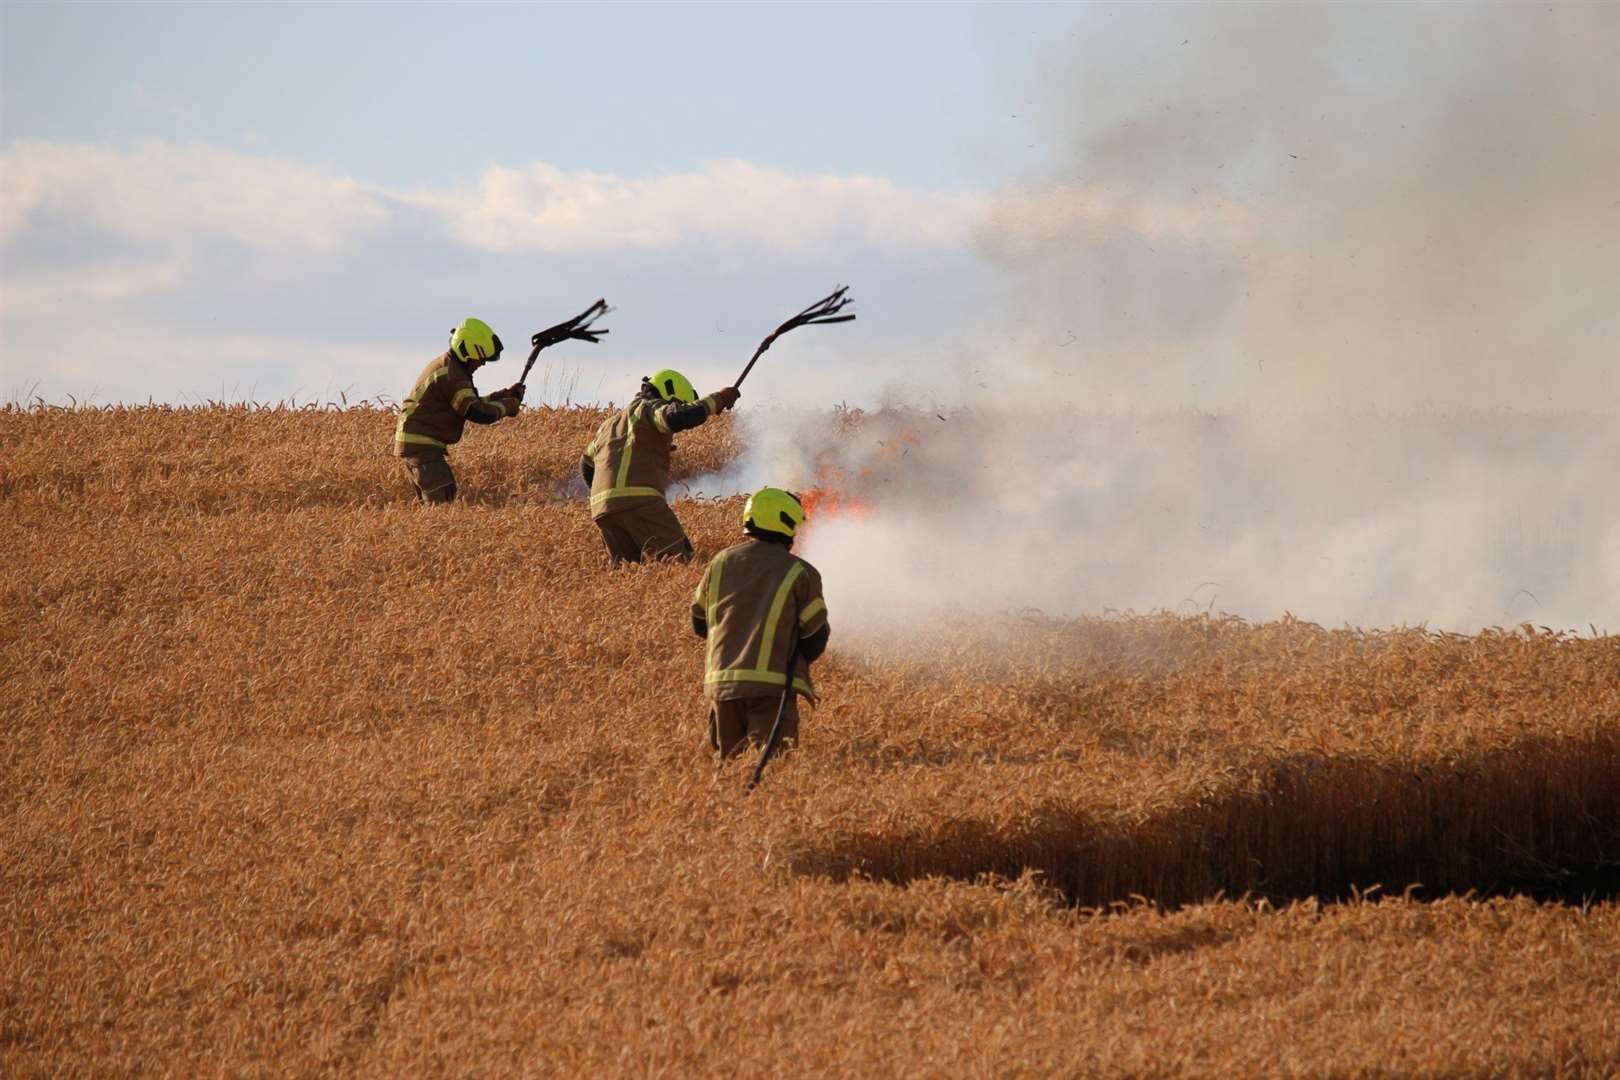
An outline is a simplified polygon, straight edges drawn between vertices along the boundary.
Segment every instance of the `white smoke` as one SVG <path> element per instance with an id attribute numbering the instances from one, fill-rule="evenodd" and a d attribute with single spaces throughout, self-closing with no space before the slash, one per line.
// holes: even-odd
<path id="1" fill-rule="evenodd" d="M 1120 611 L 1217 612 L 1265 620 L 1289 614 L 1330 625 L 1420 625 L 1459 632 L 1527 623 L 1583 632 L 1620 627 L 1620 486 L 1598 480 L 1620 463 L 1620 428 L 1607 417 L 1492 414 L 1313 416 L 960 411 L 946 414 L 908 409 L 867 414 L 757 414 L 743 423 L 752 451 L 728 474 L 694 481 L 696 494 L 717 495 L 772 484 L 837 493 L 814 510 L 799 551 L 823 572 L 830 606 L 842 627 L 871 630 L 896 618 L 1027 609 L 1069 616 Z"/>
<path id="2" fill-rule="evenodd" d="M 867 504 L 864 514 L 826 514 L 809 528 L 801 551 L 822 569 L 835 622 L 855 628 L 934 611 L 1218 611 L 1261 620 L 1291 614 L 1328 625 L 1419 625 L 1464 632 L 1525 622 L 1576 631 L 1620 629 L 1620 164 L 1620 6 L 1181 6 L 1083 9 L 1081 30 L 1041 82 L 1050 137 L 1068 147 L 1050 176 L 1006 195 L 984 221 L 980 249 L 1006 276 L 978 338 L 929 372 L 897 372 L 900 406 L 864 418 L 767 415 L 744 422 L 752 450 L 731 474 L 698 484 L 707 494 L 774 484 L 835 487 Z"/>

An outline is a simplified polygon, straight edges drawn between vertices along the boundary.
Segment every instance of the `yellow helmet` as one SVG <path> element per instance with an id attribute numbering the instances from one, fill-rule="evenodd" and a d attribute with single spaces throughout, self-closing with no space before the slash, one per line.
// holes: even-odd
<path id="1" fill-rule="evenodd" d="M 493 361 L 499 359 L 503 347 L 501 341 L 488 324 L 476 318 L 468 317 L 452 330 L 450 341 L 451 350 L 464 361 Z"/>
<path id="2" fill-rule="evenodd" d="M 697 401 L 697 394 L 691 383 L 680 373 L 672 369 L 664 369 L 657 372 L 648 379 L 661 399 L 689 404 Z"/>
<path id="3" fill-rule="evenodd" d="M 743 522 L 745 529 L 752 529 L 774 533 L 792 539 L 798 528 L 806 519 L 806 512 L 799 498 L 792 493 L 782 489 L 766 487 L 751 495 L 744 509 Z"/>

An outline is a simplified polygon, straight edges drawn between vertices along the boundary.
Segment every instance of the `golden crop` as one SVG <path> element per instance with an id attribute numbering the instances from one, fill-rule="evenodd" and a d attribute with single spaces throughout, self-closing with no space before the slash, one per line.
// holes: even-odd
<path id="1" fill-rule="evenodd" d="M 578 455 L 602 413 L 545 409 L 469 435 L 454 455 L 465 501 L 432 510 L 411 503 L 384 411 L 213 408 L 0 411 L 0 677 L 5 711 L 0 790 L 0 1074 L 511 1073 L 969 1074 L 1612 1073 L 1620 1069 L 1620 916 L 1612 878 L 1588 872 L 1620 858 L 1620 642 L 1524 630 L 1467 637 L 1163 616 L 951 622 L 863 640 L 835 628 L 804 742 L 745 799 L 746 761 L 717 765 L 704 742 L 700 649 L 685 623 L 696 565 L 610 569 L 584 507 L 569 496 Z M 677 502 L 702 559 L 732 541 L 739 503 Z M 683 476 L 716 468 L 736 451 L 723 421 L 679 439 Z M 1581 869 L 1592 903 L 1537 902 L 1560 869 Z"/>

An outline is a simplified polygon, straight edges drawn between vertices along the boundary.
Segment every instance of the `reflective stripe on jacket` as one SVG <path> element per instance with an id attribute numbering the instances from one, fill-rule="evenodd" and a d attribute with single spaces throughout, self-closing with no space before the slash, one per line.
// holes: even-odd
<path id="1" fill-rule="evenodd" d="M 638 396 L 624 409 L 604 421 L 584 453 L 593 465 L 590 500 L 593 519 L 653 499 L 663 499 L 670 480 L 673 432 L 697 425 L 720 410 L 711 395 L 690 406 Z M 686 418 L 698 405 L 704 408 L 694 419 Z"/>
<path id="2" fill-rule="evenodd" d="M 782 545 L 750 538 L 723 551 L 710 562 L 693 598 L 693 614 L 707 623 L 706 695 L 717 700 L 764 696 L 783 690 L 788 655 L 800 639 L 811 637 L 827 625 L 827 613 L 819 572 Z M 807 663 L 797 663 L 793 688 L 814 702 L 815 694 Z"/>
<path id="3" fill-rule="evenodd" d="M 426 366 L 402 405 L 395 436 L 395 455 L 400 457 L 427 454 L 441 454 L 462 437 L 468 412 L 476 402 L 483 402 L 507 415 L 505 405 L 499 400 L 480 397 L 465 363 L 449 351 Z"/>

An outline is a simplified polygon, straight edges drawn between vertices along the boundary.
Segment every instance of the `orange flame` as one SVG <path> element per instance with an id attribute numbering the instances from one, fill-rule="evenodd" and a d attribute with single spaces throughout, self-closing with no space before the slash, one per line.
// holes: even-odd
<path id="1" fill-rule="evenodd" d="M 914 429 L 904 429 L 893 439 L 881 444 L 872 461 L 853 472 L 832 459 L 831 453 L 823 454 L 816 470 L 812 487 L 799 495 L 808 517 L 799 534 L 802 539 L 813 523 L 846 518 L 866 519 L 873 511 L 873 505 L 866 495 L 882 478 L 880 472 L 894 469 L 897 460 L 909 453 L 910 448 L 920 444 L 921 436 Z"/>
<path id="2" fill-rule="evenodd" d="M 800 500 L 806 511 L 806 522 L 800 531 L 801 537 L 813 522 L 823 522 L 843 517 L 864 518 L 870 515 L 872 508 L 868 502 L 833 488 L 818 487 L 801 494 Z"/>

